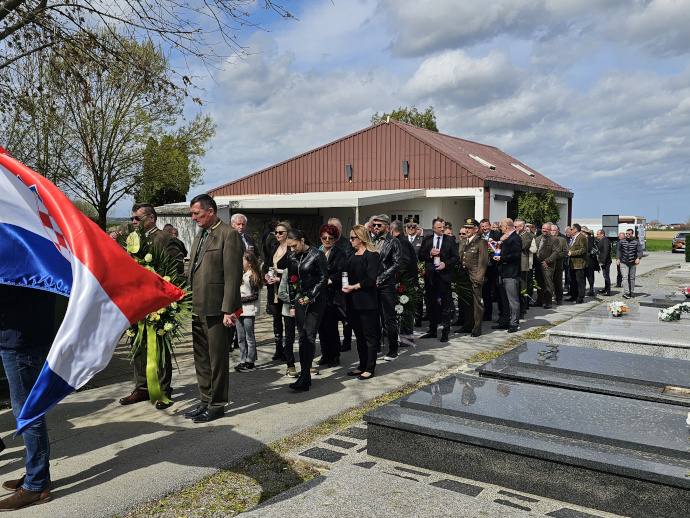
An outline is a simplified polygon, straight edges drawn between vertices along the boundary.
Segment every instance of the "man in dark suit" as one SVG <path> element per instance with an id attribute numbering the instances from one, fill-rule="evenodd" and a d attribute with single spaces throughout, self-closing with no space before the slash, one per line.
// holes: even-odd
<path id="1" fill-rule="evenodd" d="M 611 255 L 611 242 L 605 235 L 604 231 L 600 229 L 597 232 L 597 248 L 598 252 L 597 257 L 604 279 L 605 284 L 604 288 L 598 291 L 601 295 L 610 296 L 611 294 L 610 266 L 612 262 Z"/>
<path id="2" fill-rule="evenodd" d="M 400 220 L 391 221 L 390 230 L 391 235 L 398 239 L 401 246 L 403 262 L 403 268 L 407 276 L 407 281 L 411 287 L 418 287 L 417 255 L 412 245 L 405 234 L 403 225 Z M 401 322 L 400 329 L 402 334 L 409 334 L 413 332 L 411 319 L 409 322 Z"/>
<path id="3" fill-rule="evenodd" d="M 490 259 L 486 272 L 486 281 L 482 287 L 482 295 L 484 303 L 484 310 L 483 321 L 492 321 L 493 302 L 497 301 L 500 316 L 503 312 L 503 306 L 499 291 L 497 263 Z M 480 221 L 480 235 L 486 242 L 493 241 L 499 241 L 502 235 L 500 231 L 495 231 L 491 229 L 491 224 L 490 220 L 485 218 Z M 489 255 L 493 255 L 493 252 L 489 251 Z"/>
<path id="4" fill-rule="evenodd" d="M 556 305 L 562 305 L 564 290 L 563 280 L 564 274 L 564 260 L 567 256 L 568 246 L 565 235 L 560 233 L 558 225 L 552 223 L 551 228 L 551 235 L 557 240 L 558 258 L 555 263 L 553 276 Z"/>
<path id="5" fill-rule="evenodd" d="M 425 262 L 425 282 L 427 305 L 427 312 L 430 324 L 429 331 L 421 338 L 437 338 L 437 324 L 441 321 L 443 328 L 440 341 L 447 342 L 449 338 L 451 319 L 453 268 L 459 261 L 459 255 L 457 246 L 453 237 L 444 236 L 444 220 L 440 218 L 435 218 L 432 223 L 433 234 L 424 238 L 419 254 L 419 260 Z M 440 312 L 437 301 L 440 296 L 441 302 Z"/>
<path id="6" fill-rule="evenodd" d="M 222 416 L 228 401 L 229 350 L 227 344 L 227 327 L 234 325 L 237 319 L 237 312 L 242 306 L 240 291 L 243 271 L 242 258 L 245 248 L 239 232 L 218 219 L 216 202 L 208 195 L 202 194 L 192 199 L 190 205 L 191 216 L 201 230 L 197 235 L 192 246 L 189 280 L 193 295 L 193 316 L 192 324 L 194 360 L 201 403 L 196 409 L 183 415 L 197 423 L 209 422 Z"/>
<path id="7" fill-rule="evenodd" d="M 406 238 L 414 249 L 415 253 L 415 258 L 418 257 L 420 248 L 421 248 L 422 238 L 417 232 L 417 230 L 419 227 L 419 222 L 413 217 L 411 216 L 405 219 L 405 228 L 407 232 Z"/>
<path id="8" fill-rule="evenodd" d="M 152 204 L 140 203 L 133 206 L 131 220 L 134 227 L 143 226 L 149 247 L 165 254 L 175 262 L 178 275 L 182 276 L 184 272 L 184 255 L 182 243 L 170 234 L 161 230 L 157 226 L 157 214 Z M 119 400 L 120 404 L 127 405 L 149 400 L 149 396 L 147 380 L 147 359 L 141 346 L 133 358 L 135 389 L 130 395 Z M 164 363 L 159 373 L 159 382 L 162 393 L 170 400 L 172 392 L 171 384 L 172 372 L 172 361 L 170 351 L 164 347 Z M 155 408 L 161 410 L 170 407 L 173 403 L 165 403 L 162 399 L 155 402 Z"/>
<path id="9" fill-rule="evenodd" d="M 500 223 L 503 234 L 501 238 L 502 243 L 500 253 L 493 258 L 498 264 L 498 272 L 502 289 L 504 312 L 497 325 L 491 327 L 494 329 L 507 329 L 509 333 L 519 331 L 519 282 L 521 267 L 521 254 L 522 242 L 519 235 L 515 232 L 513 220 L 507 217 Z"/>
<path id="10" fill-rule="evenodd" d="M 355 252 L 350 240 L 343 234 L 343 226 L 341 222 L 338 218 L 330 218 L 327 223 L 336 226 L 340 233 L 340 237 L 334 246 L 344 252 L 345 256 L 348 260 Z M 342 325 L 343 339 L 341 345 L 340 352 L 346 352 L 351 350 L 352 336 L 353 331 L 351 326 L 342 312 L 341 311 L 340 318 Z"/>
<path id="11" fill-rule="evenodd" d="M 255 245 L 254 239 L 249 235 L 245 234 L 248 220 L 246 216 L 240 213 L 232 214 L 231 221 L 231 226 L 239 233 L 244 245 L 245 250 L 250 250 L 254 252 L 257 257 L 259 261 L 261 252 Z"/>

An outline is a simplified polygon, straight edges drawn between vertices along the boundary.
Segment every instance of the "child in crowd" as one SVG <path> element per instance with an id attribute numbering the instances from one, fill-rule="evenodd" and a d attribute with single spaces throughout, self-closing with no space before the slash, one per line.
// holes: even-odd
<path id="1" fill-rule="evenodd" d="M 240 290 L 243 312 L 237 321 L 236 326 L 241 357 L 240 362 L 234 369 L 239 372 L 250 372 L 254 370 L 257 357 L 254 327 L 255 317 L 260 311 L 260 292 L 263 285 L 263 276 L 260 270 L 256 256 L 253 252 L 245 252 L 243 256 L 243 265 L 244 271 L 242 284 Z"/>

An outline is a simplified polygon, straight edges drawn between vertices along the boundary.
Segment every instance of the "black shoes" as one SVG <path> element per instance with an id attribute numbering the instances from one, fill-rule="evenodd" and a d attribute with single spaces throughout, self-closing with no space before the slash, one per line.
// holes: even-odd
<path id="1" fill-rule="evenodd" d="M 318 365 L 322 366 L 327 364 L 331 361 L 327 358 L 328 357 L 322 356 L 317 363 Z"/>
<path id="2" fill-rule="evenodd" d="M 506 330 L 510 327 L 509 326 L 501 324 L 499 324 L 491 326 L 492 329 Z"/>
<path id="3" fill-rule="evenodd" d="M 340 349 L 340 352 L 346 352 L 351 350 L 351 343 L 346 343 L 344 341 Z"/>
<path id="4" fill-rule="evenodd" d="M 449 335 L 448 331 L 443 331 L 441 335 L 440 342 L 448 342 L 449 340 Z"/>
<path id="5" fill-rule="evenodd" d="M 298 391 L 308 391 L 311 384 L 311 379 L 309 375 L 301 375 L 296 382 L 289 385 L 290 389 Z"/>
<path id="6" fill-rule="evenodd" d="M 469 330 L 468 330 L 461 328 L 456 330 L 453 332 L 457 334 L 464 333 L 470 333 L 473 331 Z"/>
<path id="7" fill-rule="evenodd" d="M 207 410 L 207 408 L 202 406 L 197 406 L 196 409 L 187 412 L 183 414 L 184 417 L 188 419 L 193 419 L 197 417 L 203 413 Z"/>
<path id="8" fill-rule="evenodd" d="M 220 413 L 207 409 L 205 409 L 203 412 L 192 418 L 194 423 L 207 423 L 215 420 L 222 417 L 224 413 Z"/>
<path id="9" fill-rule="evenodd" d="M 481 336 L 481 333 L 478 333 L 472 332 L 470 336 L 473 337 L 477 337 Z"/>
<path id="10" fill-rule="evenodd" d="M 518 326 L 512 326 L 510 327 L 509 327 L 507 332 L 510 333 L 514 333 L 520 330 Z"/>
<path id="11" fill-rule="evenodd" d="M 375 375 L 372 371 L 369 376 L 363 376 L 363 374 L 358 376 L 358 379 L 361 380 L 368 380 L 374 377 Z"/>

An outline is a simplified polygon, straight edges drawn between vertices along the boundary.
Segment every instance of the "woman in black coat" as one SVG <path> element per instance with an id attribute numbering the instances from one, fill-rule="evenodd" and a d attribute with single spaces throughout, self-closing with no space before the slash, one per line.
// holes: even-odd
<path id="1" fill-rule="evenodd" d="M 288 282 L 290 301 L 290 313 L 294 316 L 299 335 L 299 354 L 301 369 L 300 375 L 297 381 L 289 385 L 292 390 L 307 391 L 311 383 L 310 371 L 315 352 L 315 344 L 316 336 L 326 305 L 326 292 L 328 280 L 328 264 L 324 253 L 306 243 L 303 233 L 297 229 L 291 229 L 287 235 L 287 244 L 293 253 L 289 255 L 288 268 L 289 275 Z"/>
<path id="2" fill-rule="evenodd" d="M 335 245 L 341 235 L 337 226 L 325 224 L 319 228 L 319 233 L 322 244 L 319 249 L 325 254 L 328 264 L 328 284 L 326 292 L 326 305 L 319 329 L 319 338 L 322 355 L 317 365 L 326 365 L 331 368 L 340 365 L 340 350 L 341 346 L 338 325 L 340 317 L 339 313 L 344 296 L 341 290 L 342 286 L 342 272 L 347 261 L 346 253 Z"/>
<path id="3" fill-rule="evenodd" d="M 381 325 L 377 318 L 378 304 L 376 286 L 379 264 L 379 255 L 371 243 L 368 230 L 363 225 L 355 225 L 350 233 L 350 240 L 355 252 L 346 265 L 345 270 L 348 275 L 348 285 L 343 287 L 342 291 L 347 294 L 347 315 L 356 337 L 359 357 L 359 365 L 355 370 L 348 372 L 348 376 L 357 376 L 361 380 L 366 380 L 374 377 L 378 345 L 378 334 L 377 327 Z"/>

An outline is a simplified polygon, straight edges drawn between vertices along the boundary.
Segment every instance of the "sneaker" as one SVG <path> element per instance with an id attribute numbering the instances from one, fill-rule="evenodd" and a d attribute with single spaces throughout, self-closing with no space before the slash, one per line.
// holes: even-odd
<path id="1" fill-rule="evenodd" d="M 631 296 L 627 294 L 623 294 L 622 297 L 626 299 L 630 299 L 631 297 Z"/>
<path id="2" fill-rule="evenodd" d="M 286 376 L 293 378 L 297 378 L 297 372 L 295 367 L 293 365 L 292 367 L 288 367 L 286 371 Z"/>
<path id="3" fill-rule="evenodd" d="M 234 367 L 234 370 L 237 372 L 241 372 L 243 368 L 248 364 L 244 363 L 240 363 Z"/>
<path id="4" fill-rule="evenodd" d="M 398 357 L 398 353 L 396 352 L 389 352 L 389 353 L 385 355 L 382 359 L 386 361 L 393 361 L 397 359 Z"/>
<path id="5" fill-rule="evenodd" d="M 250 372 L 255 370 L 255 364 L 253 363 L 245 363 L 244 366 L 239 369 L 239 372 Z"/>

